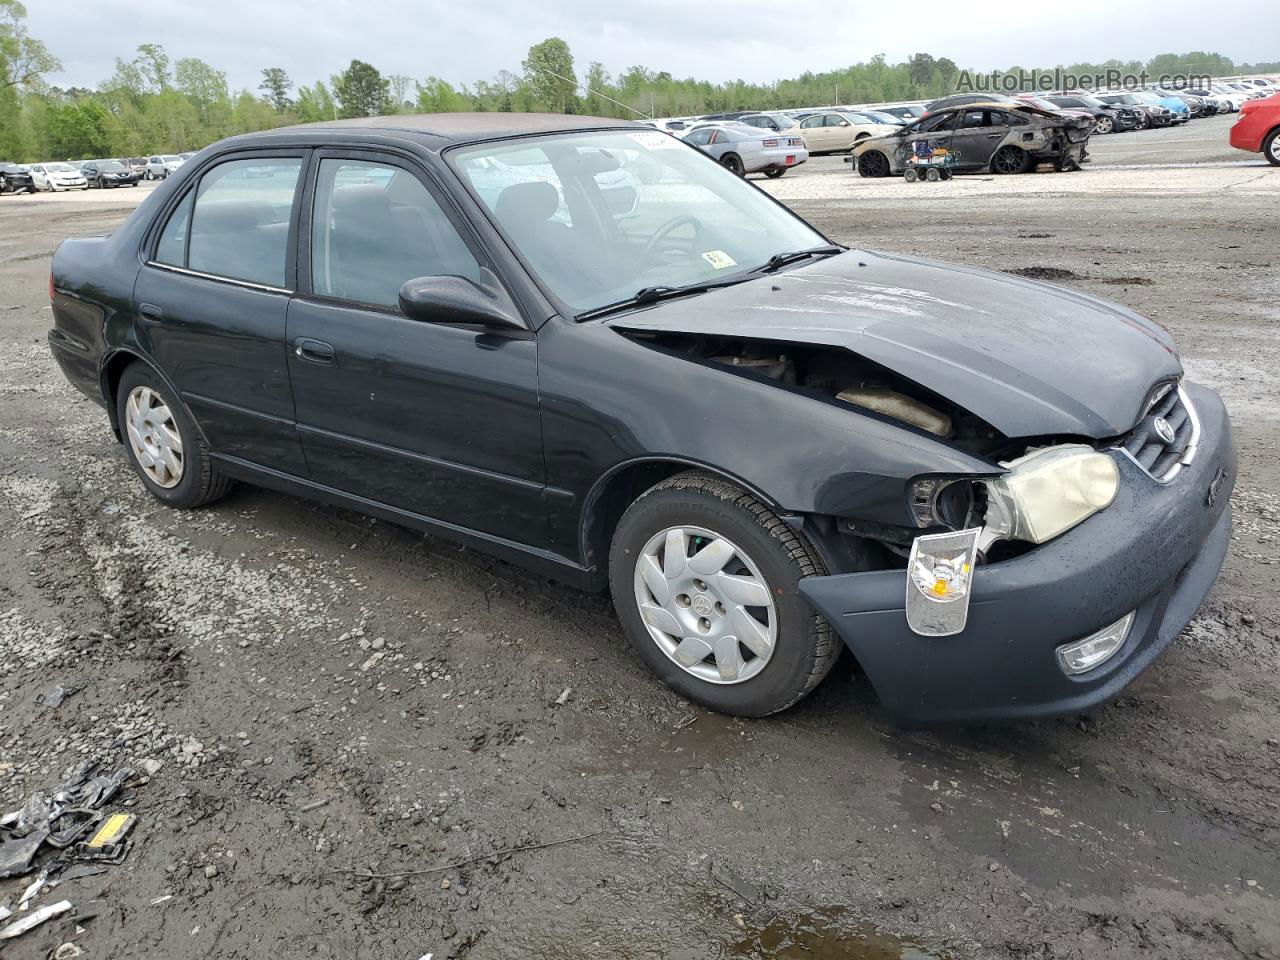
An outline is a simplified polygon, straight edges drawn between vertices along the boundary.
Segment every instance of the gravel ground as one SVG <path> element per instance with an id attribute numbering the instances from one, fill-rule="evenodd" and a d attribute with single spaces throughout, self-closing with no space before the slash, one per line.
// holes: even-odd
<path id="1" fill-rule="evenodd" d="M 1270 218 L 1280 171 L 1210 166 L 1171 183 L 1169 170 L 1135 176 L 1099 162 L 1084 173 L 907 186 L 806 171 L 768 185 L 837 240 L 1008 270 L 1054 271 L 1062 283 L 1123 301 L 1171 328 L 1192 376 L 1223 391 L 1235 421 L 1240 458 L 1233 544 L 1220 582 L 1180 641 L 1116 703 L 1086 718 L 999 728 L 902 733 L 889 724 L 846 660 L 801 707 L 768 721 L 735 721 L 691 707 L 657 684 L 629 652 L 609 604 L 440 541 L 344 512 L 244 486 L 210 510 L 173 513 L 143 495 L 98 409 L 65 385 L 46 348 L 48 257 L 63 235 L 112 230 L 143 190 L 0 200 L 0 812 L 89 757 L 151 771 L 133 789 L 134 847 L 126 863 L 38 896 L 36 906 L 67 897 L 78 911 L 0 948 L 5 960 L 35 960 L 72 941 L 90 958 L 570 958 L 1154 958 L 1280 957 L 1280 694 L 1280 607 L 1273 590 L 1280 563 L 1280 353 L 1275 344 L 1280 282 Z M 76 691 L 57 708 L 39 707 L 34 697 L 54 683 Z M 13 903 L 27 881 L 0 881 L 0 905 Z"/>

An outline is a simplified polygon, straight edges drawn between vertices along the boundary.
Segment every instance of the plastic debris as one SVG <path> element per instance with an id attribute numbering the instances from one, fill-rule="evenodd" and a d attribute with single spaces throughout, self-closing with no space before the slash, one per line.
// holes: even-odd
<path id="1" fill-rule="evenodd" d="M 72 910 L 72 903 L 68 900 L 63 900 L 56 903 L 48 905 L 32 912 L 26 916 L 0 929 L 0 941 L 11 939 L 21 935 L 44 923 L 48 920 Z"/>
<path id="2" fill-rule="evenodd" d="M 107 817 L 101 810 L 136 773 L 131 767 L 123 767 L 109 774 L 95 775 L 97 762 L 88 761 L 76 767 L 67 781 L 51 792 L 35 791 L 19 809 L 0 816 L 0 878 L 19 876 L 34 870 L 36 858 L 42 849 L 70 850 L 46 863 L 37 882 L 28 887 L 23 902 L 31 899 L 44 887 L 47 881 L 76 860 L 91 859 L 115 863 L 123 859 L 128 850 L 126 836 L 137 820 L 133 815 L 117 814 Z M 101 843 L 84 842 L 83 838 L 95 830 L 102 835 Z M 112 830 L 102 834 L 109 824 Z"/>
<path id="3" fill-rule="evenodd" d="M 558 705 L 566 705 L 572 693 L 572 687 L 565 687 L 559 695 L 553 702 Z"/>

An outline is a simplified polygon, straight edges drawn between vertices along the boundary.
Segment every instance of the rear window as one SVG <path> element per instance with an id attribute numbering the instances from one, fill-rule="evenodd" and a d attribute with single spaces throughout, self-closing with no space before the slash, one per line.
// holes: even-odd
<path id="1" fill-rule="evenodd" d="M 156 253 L 156 261 L 217 276 L 282 288 L 286 281 L 286 262 L 291 214 L 302 162 L 295 158 L 267 159 L 232 160 L 212 168 L 174 211 L 162 232 Z"/>

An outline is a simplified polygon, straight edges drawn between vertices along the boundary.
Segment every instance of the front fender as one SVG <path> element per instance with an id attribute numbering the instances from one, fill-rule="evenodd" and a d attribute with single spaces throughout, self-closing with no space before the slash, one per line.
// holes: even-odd
<path id="1" fill-rule="evenodd" d="M 776 382 L 744 376 L 725 368 L 686 359 L 640 344 L 602 324 L 576 324 L 556 318 L 539 335 L 540 388 L 549 486 L 572 495 L 581 510 L 600 480 L 621 465 L 644 458 L 685 461 L 734 476 L 782 511 L 828 515 L 899 525 L 911 525 L 906 498 L 906 483 L 918 474 L 991 474 L 1000 468 L 924 433 L 834 401 L 826 402 Z"/>

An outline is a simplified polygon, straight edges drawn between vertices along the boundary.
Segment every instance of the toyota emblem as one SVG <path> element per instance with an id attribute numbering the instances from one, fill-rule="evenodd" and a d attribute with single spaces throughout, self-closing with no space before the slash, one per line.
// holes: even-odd
<path id="1" fill-rule="evenodd" d="M 1168 421 L 1162 417 L 1158 417 L 1153 420 L 1153 428 L 1158 437 L 1166 444 L 1171 444 L 1175 438 L 1175 433 L 1174 429 Z"/>

